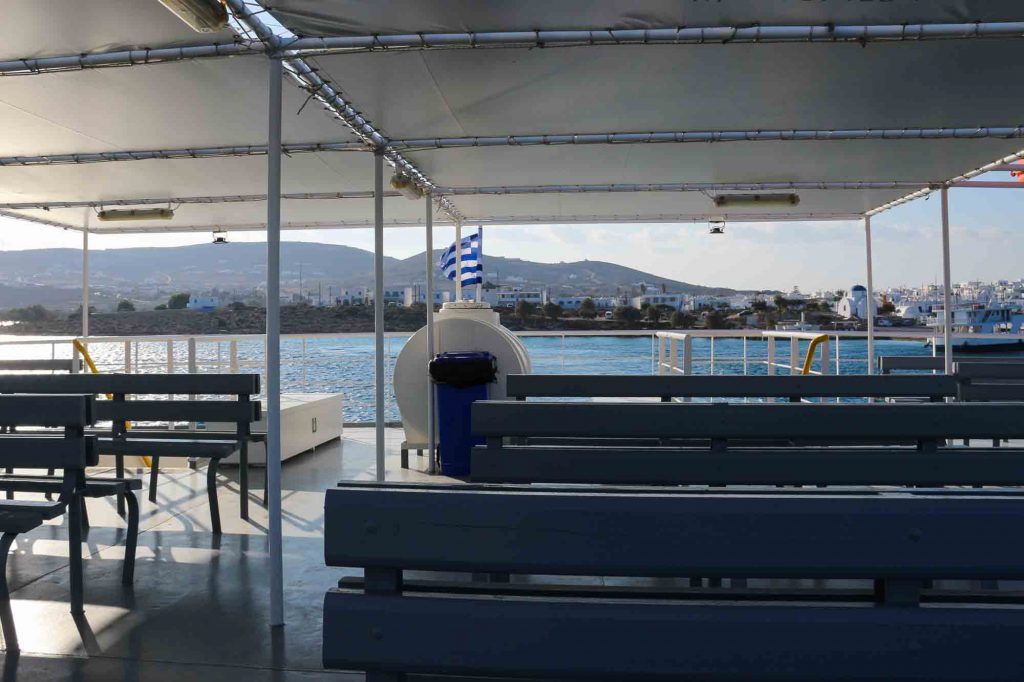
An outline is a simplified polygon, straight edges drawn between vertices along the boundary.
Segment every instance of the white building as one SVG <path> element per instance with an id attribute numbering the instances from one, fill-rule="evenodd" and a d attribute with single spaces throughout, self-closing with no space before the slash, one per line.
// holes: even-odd
<path id="1" fill-rule="evenodd" d="M 662 293 L 648 293 L 632 298 L 631 302 L 632 308 L 641 309 L 647 306 L 667 306 L 677 310 L 681 310 L 689 300 L 689 295 L 678 293 Z"/>
<path id="2" fill-rule="evenodd" d="M 868 314 L 868 294 L 866 288 L 861 285 L 853 285 L 850 290 L 850 294 L 844 297 L 837 303 L 836 310 L 837 314 L 846 319 L 867 319 Z M 871 314 L 877 315 L 878 302 L 871 298 Z"/>
<path id="3" fill-rule="evenodd" d="M 186 306 L 188 310 L 215 311 L 219 306 L 219 299 L 214 296 L 203 296 L 191 295 Z"/>
<path id="4" fill-rule="evenodd" d="M 619 303 L 615 297 L 574 296 L 559 296 L 549 299 L 566 310 L 579 310 L 585 300 L 591 299 L 594 305 L 596 310 L 613 310 Z"/>
<path id="5" fill-rule="evenodd" d="M 426 290 L 424 285 L 415 285 L 404 288 L 404 305 L 407 307 L 417 303 L 425 303 L 426 299 Z M 432 292 L 435 307 L 441 305 L 451 300 L 451 292 L 436 290 Z"/>
<path id="6" fill-rule="evenodd" d="M 371 296 L 369 291 L 366 288 L 342 289 L 335 299 L 335 305 L 363 305 L 369 303 Z"/>
<path id="7" fill-rule="evenodd" d="M 546 292 L 540 291 L 525 291 L 519 288 L 500 288 L 487 290 L 483 291 L 484 302 L 488 303 L 494 308 L 514 308 L 521 301 L 533 304 L 539 306 L 544 304 L 547 300 Z"/>

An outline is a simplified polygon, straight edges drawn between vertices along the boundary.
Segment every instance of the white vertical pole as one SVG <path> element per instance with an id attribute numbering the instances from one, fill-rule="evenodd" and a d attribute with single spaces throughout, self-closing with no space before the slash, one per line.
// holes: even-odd
<path id="1" fill-rule="evenodd" d="M 270 557 L 270 612 L 271 626 L 284 626 L 283 581 L 283 562 L 281 490 L 280 335 L 280 306 L 281 136 L 282 98 L 282 61 L 272 57 L 269 62 L 268 160 L 267 225 L 266 377 L 267 419 L 266 463 L 269 549 Z"/>
<path id="2" fill-rule="evenodd" d="M 953 355 L 952 332 L 953 315 L 951 289 L 951 275 L 948 196 L 948 186 L 943 186 L 941 190 L 942 244 L 943 268 L 943 287 L 944 327 L 943 331 L 944 347 L 944 370 L 947 375 L 952 374 L 953 366 Z"/>
<path id="3" fill-rule="evenodd" d="M 425 195 L 426 283 L 425 287 L 426 307 L 427 350 L 428 359 L 433 359 L 435 352 L 433 292 L 433 211 L 432 198 L 429 192 Z M 434 386 L 428 373 L 427 381 L 428 391 L 426 399 L 427 413 L 427 449 L 429 461 L 428 466 L 428 473 L 436 474 L 435 463 L 434 402 Z"/>
<path id="4" fill-rule="evenodd" d="M 384 266 L 383 203 L 383 153 L 378 150 L 374 155 L 374 281 L 375 288 L 374 299 L 375 366 L 376 430 L 376 480 L 382 481 L 386 480 L 385 443 L 385 377 L 384 348 Z"/>
<path id="5" fill-rule="evenodd" d="M 874 299 L 873 278 L 872 243 L 871 234 L 871 216 L 864 216 L 864 222 L 866 253 L 867 323 L 867 374 L 874 374 L 875 355 L 874 322 L 874 312 L 872 308 Z"/>
<path id="6" fill-rule="evenodd" d="M 478 253 L 478 262 L 482 264 L 483 254 L 483 232 L 482 225 L 478 225 L 478 238 L 479 242 Z M 476 299 L 479 304 L 483 299 L 483 294 L 482 281 L 476 285 Z M 564 344 L 564 336 L 563 338 L 563 346 Z"/>
<path id="7" fill-rule="evenodd" d="M 455 301 L 462 301 L 461 263 L 462 263 L 461 245 L 462 237 L 462 223 L 456 219 L 455 227 Z"/>
<path id="8" fill-rule="evenodd" d="M 90 294 L 89 289 L 90 285 L 89 260 L 89 219 L 91 209 L 86 209 L 83 233 L 82 260 L 82 315 L 81 319 L 82 325 L 82 336 L 85 340 L 89 335 L 89 310 Z"/>

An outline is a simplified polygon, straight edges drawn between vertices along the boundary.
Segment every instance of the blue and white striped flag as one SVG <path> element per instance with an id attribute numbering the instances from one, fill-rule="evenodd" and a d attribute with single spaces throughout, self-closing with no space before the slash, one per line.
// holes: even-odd
<path id="1" fill-rule="evenodd" d="M 461 244 L 461 284 L 466 285 L 481 284 L 483 268 L 480 252 L 480 244 L 479 233 L 463 237 Z M 445 277 L 450 280 L 455 280 L 456 260 L 455 243 L 443 252 L 439 260 L 439 265 Z"/>

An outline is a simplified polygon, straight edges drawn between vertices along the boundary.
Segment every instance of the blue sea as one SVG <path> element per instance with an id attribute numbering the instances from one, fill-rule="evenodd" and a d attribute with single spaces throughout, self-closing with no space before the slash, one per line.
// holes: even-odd
<path id="1" fill-rule="evenodd" d="M 282 339 L 282 388 L 284 392 L 339 392 L 344 394 L 344 420 L 349 423 L 365 423 L 374 421 L 374 338 L 365 334 L 327 337 L 291 338 Z M 656 371 L 656 349 L 650 336 L 554 336 L 522 336 L 536 373 L 561 374 L 650 374 Z M 742 339 L 716 338 L 712 362 L 712 341 L 706 337 L 693 339 L 693 372 L 697 374 L 744 374 Z M 141 340 L 133 348 L 131 371 L 145 373 L 168 372 L 166 340 Z M 21 345 L 14 336 L 5 336 L 0 351 L 0 357 L 71 357 L 67 339 L 53 345 Z M 229 372 L 228 341 L 202 341 L 197 344 L 197 372 Z M 410 335 L 396 335 L 385 338 L 385 358 L 387 378 L 386 421 L 400 420 L 391 387 L 394 362 Z M 862 374 L 866 372 L 866 340 L 844 340 L 840 342 L 841 374 Z M 90 343 L 90 350 L 101 371 L 125 372 L 123 343 Z M 239 372 L 263 372 L 263 341 L 250 338 L 238 342 Z M 876 340 L 876 355 L 927 355 L 932 352 L 921 341 Z M 747 345 L 747 374 L 767 374 L 767 342 L 750 339 Z M 187 342 L 179 341 L 173 345 L 173 371 L 187 372 Z M 777 362 L 788 363 L 789 342 L 777 342 Z M 807 342 L 801 342 L 797 364 L 801 364 Z M 835 373 L 835 341 L 833 337 L 831 372 Z"/>
<path id="2" fill-rule="evenodd" d="M 374 420 L 373 337 L 352 338 L 307 340 L 304 361 L 301 341 L 286 340 L 282 348 L 282 385 L 285 391 L 340 392 L 345 394 L 345 422 L 369 422 Z M 596 336 L 528 336 L 521 338 L 529 353 L 535 373 L 558 374 L 650 374 L 656 371 L 656 350 L 650 337 Z M 693 373 L 703 374 L 743 374 L 743 341 L 739 339 L 716 339 L 714 343 L 714 363 L 712 368 L 711 340 L 706 337 L 693 340 Z M 862 374 L 867 372 L 866 340 L 842 340 L 840 346 L 840 368 L 842 374 Z M 392 391 L 392 371 L 397 357 L 408 337 L 387 337 L 385 348 L 387 383 L 386 420 L 398 422 L 399 416 Z M 876 355 L 930 355 L 932 351 L 919 341 L 876 340 Z M 747 374 L 767 374 L 767 342 L 750 340 L 747 347 Z M 789 363 L 789 342 L 778 342 L 776 362 Z M 801 364 L 807 342 L 802 342 L 797 364 Z M 835 373 L 833 344 L 830 372 Z M 813 369 L 821 369 L 816 361 Z"/>

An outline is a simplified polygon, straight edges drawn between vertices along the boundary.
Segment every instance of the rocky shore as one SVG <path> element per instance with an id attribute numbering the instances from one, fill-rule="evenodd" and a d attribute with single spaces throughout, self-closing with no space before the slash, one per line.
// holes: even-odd
<path id="1" fill-rule="evenodd" d="M 171 310 L 105 313 L 93 313 L 90 317 L 90 334 L 96 336 L 196 335 L 225 334 L 262 334 L 265 328 L 265 310 L 258 308 L 222 309 L 210 312 L 187 310 Z M 287 334 L 312 333 L 373 333 L 373 308 L 366 306 L 351 306 L 335 308 L 319 308 L 308 306 L 286 306 L 281 309 L 282 332 Z M 503 324 L 513 330 L 616 330 L 653 328 L 650 323 L 599 319 L 563 318 L 555 320 L 541 317 L 522 319 L 511 313 L 501 315 Z M 3 334 L 72 336 L 80 333 L 81 323 L 77 316 L 63 316 L 35 321 L 25 321 L 1 328 Z M 391 307 L 385 309 L 385 331 L 412 332 L 426 324 L 425 307 L 419 306 L 411 308 Z"/>

